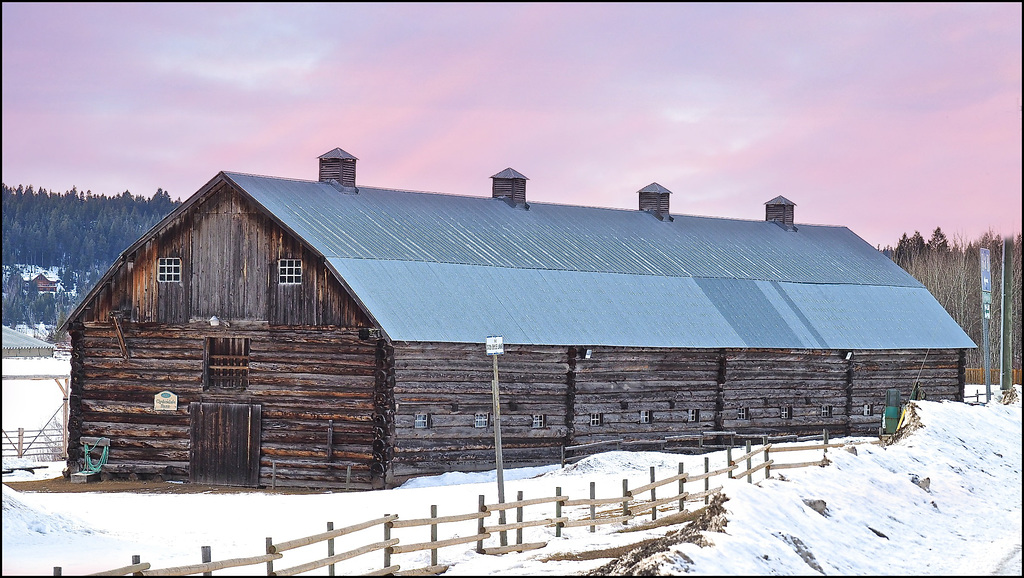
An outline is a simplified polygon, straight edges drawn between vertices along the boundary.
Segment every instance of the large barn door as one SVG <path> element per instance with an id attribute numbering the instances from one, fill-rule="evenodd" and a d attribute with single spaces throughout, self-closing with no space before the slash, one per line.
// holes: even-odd
<path id="1" fill-rule="evenodd" d="M 190 482 L 204 484 L 254 487 L 258 486 L 261 424 L 261 406 L 253 404 L 192 402 L 190 406 L 191 423 Z"/>

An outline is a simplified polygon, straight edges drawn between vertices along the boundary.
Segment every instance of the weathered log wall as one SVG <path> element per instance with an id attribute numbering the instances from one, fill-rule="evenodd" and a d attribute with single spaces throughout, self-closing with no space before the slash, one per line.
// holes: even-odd
<path id="1" fill-rule="evenodd" d="M 374 374 L 376 367 L 376 341 L 359 339 L 358 330 L 333 328 L 213 327 L 208 325 L 174 326 L 126 323 L 124 330 L 129 359 L 123 359 L 112 324 L 87 324 L 73 330 L 74 347 L 71 414 L 72 432 L 71 447 L 78 448 L 80 436 L 101 436 L 111 438 L 109 462 L 112 471 L 160 474 L 169 477 L 187 477 L 189 462 L 189 402 L 200 401 L 260 404 L 262 408 L 259 484 L 270 486 L 273 470 L 279 486 L 344 487 L 346 467 L 351 465 L 353 488 L 370 488 L 373 484 L 373 459 Z M 249 386 L 243 391 L 203 390 L 203 354 L 205 337 L 250 338 Z M 155 411 L 154 396 L 165 389 L 178 395 L 178 411 Z M 328 439 L 328 428 L 332 421 L 333 439 Z M 76 462 L 82 457 L 77 451 L 72 460 Z"/>
<path id="2" fill-rule="evenodd" d="M 493 469 L 495 460 L 493 418 L 487 427 L 475 427 L 475 414 L 492 414 L 493 359 L 486 355 L 483 344 L 425 343 L 394 343 L 395 448 L 389 483 L 395 484 L 411 476 L 449 471 L 469 471 Z M 505 354 L 498 356 L 503 460 L 510 467 L 556 463 L 568 431 L 566 408 L 568 361 L 565 347 L 505 345 Z M 414 423 L 416 414 L 428 414 L 429 428 L 417 430 Z M 544 416 L 544 427 L 533 428 L 534 414 Z"/>
<path id="3" fill-rule="evenodd" d="M 915 381 L 919 378 L 929 399 L 962 400 L 963 356 L 959 350 L 855 351 L 817 350 L 718 350 L 606 347 L 533 347 L 508 345 L 499 362 L 504 463 L 509 467 L 554 462 L 562 446 L 614 439 L 656 441 L 668 437 L 712 431 L 732 431 L 742 435 L 819 434 L 826 429 L 833 435 L 877 435 L 887 388 L 899 388 L 906 401 Z M 474 415 L 491 412 L 492 366 L 482 344 L 399 344 L 394 347 L 395 402 L 394 457 L 388 476 L 391 486 L 411 476 L 462 470 L 482 470 L 494 468 L 493 428 L 474 428 Z M 537 431 L 530 427 L 531 414 L 544 413 L 547 427 Z M 429 428 L 416 430 L 413 422 L 417 413 L 429 415 Z M 649 411 L 650 423 L 640 423 L 643 410 Z M 692 410 L 698 410 L 699 419 L 691 422 Z"/>

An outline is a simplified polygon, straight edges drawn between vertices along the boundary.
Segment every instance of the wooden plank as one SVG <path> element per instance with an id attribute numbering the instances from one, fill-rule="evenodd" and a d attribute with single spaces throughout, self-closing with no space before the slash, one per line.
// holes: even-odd
<path id="1" fill-rule="evenodd" d="M 338 537 L 368 528 L 397 520 L 398 515 L 388 515 L 383 517 L 370 520 L 321 533 L 275 544 L 269 545 L 268 550 L 272 553 L 277 553 Z"/>
<path id="2" fill-rule="evenodd" d="M 547 544 L 547 542 L 539 542 L 537 543 L 531 543 L 515 544 L 504 546 L 483 548 L 482 553 L 490 555 L 495 555 L 518 551 L 523 551 L 544 548 Z"/>
<path id="3" fill-rule="evenodd" d="M 485 518 L 491 515 L 490 511 L 484 512 L 475 512 L 467 514 L 455 515 L 441 517 L 404 520 L 397 520 L 392 523 L 392 528 L 402 528 L 455 522 Z"/>
<path id="4" fill-rule="evenodd" d="M 428 542 L 409 544 L 403 544 L 392 547 L 392 552 L 396 554 L 431 549 L 435 549 L 448 546 L 461 544 L 483 540 L 492 537 L 490 533 L 485 532 L 483 533 L 471 536 L 459 537 L 443 540 Z"/>
<path id="5" fill-rule="evenodd" d="M 346 552 L 325 558 L 288 568 L 274 571 L 273 575 L 284 576 L 288 576 L 297 574 L 323 567 L 367 553 L 395 546 L 400 541 L 396 538 L 373 543 Z"/>

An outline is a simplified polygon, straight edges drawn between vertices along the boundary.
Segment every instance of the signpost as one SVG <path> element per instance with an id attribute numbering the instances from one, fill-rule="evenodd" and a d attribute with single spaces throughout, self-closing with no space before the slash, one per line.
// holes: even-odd
<path id="1" fill-rule="evenodd" d="M 991 400 L 989 332 L 989 326 L 991 298 L 991 276 L 990 251 L 986 248 L 980 248 L 980 255 L 981 283 L 983 312 L 983 363 L 984 381 L 986 393 L 986 404 Z"/>
<path id="2" fill-rule="evenodd" d="M 1003 244 L 1001 302 L 1001 309 L 1000 386 L 1001 391 L 1005 392 L 1012 389 L 1012 314 L 1011 316 L 1013 289 L 1013 250 L 1012 237 L 1004 237 Z"/>
<path id="3" fill-rule="evenodd" d="M 486 354 L 493 357 L 492 403 L 493 413 L 498 495 L 498 502 L 503 505 L 504 499 L 503 465 L 502 452 L 498 379 L 498 369 L 497 356 L 504 353 L 502 336 L 487 336 L 486 341 Z M 500 534 L 500 546 L 507 546 L 507 533 L 503 530 Z M 505 510 L 499 510 L 499 525 L 505 525 Z"/>

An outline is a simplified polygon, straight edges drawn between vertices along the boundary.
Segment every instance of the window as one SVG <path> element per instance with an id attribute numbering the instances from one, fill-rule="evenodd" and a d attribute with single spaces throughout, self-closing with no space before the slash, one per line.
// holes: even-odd
<path id="1" fill-rule="evenodd" d="M 532 428 L 545 428 L 545 416 L 540 414 L 534 414 L 532 417 Z"/>
<path id="2" fill-rule="evenodd" d="M 591 413 L 590 426 L 599 426 L 603 424 L 603 414 L 599 413 Z"/>
<path id="3" fill-rule="evenodd" d="M 249 338 L 223 338 L 207 337 L 205 345 L 205 364 L 204 379 L 206 388 L 229 389 L 246 389 L 248 385 L 248 368 L 250 348 Z"/>
<path id="4" fill-rule="evenodd" d="M 158 258 L 158 270 L 157 272 L 158 282 L 181 282 L 181 258 Z"/>
<path id="5" fill-rule="evenodd" d="M 644 424 L 650 424 L 652 421 L 652 415 L 651 410 L 640 410 L 639 417 L 640 420 L 639 423 Z"/>
<path id="6" fill-rule="evenodd" d="M 414 429 L 427 429 L 429 426 L 429 418 L 428 414 L 424 413 L 415 414 L 414 423 Z"/>
<path id="7" fill-rule="evenodd" d="M 281 259 L 279 262 L 279 284 L 301 284 L 302 280 L 302 264 L 300 259 Z"/>
<path id="8" fill-rule="evenodd" d="M 476 413 L 475 416 L 475 424 L 474 424 L 476 428 L 487 428 L 489 420 L 489 413 Z"/>
<path id="9" fill-rule="evenodd" d="M 829 405 L 821 405 L 821 417 L 833 417 L 833 406 Z"/>
<path id="10" fill-rule="evenodd" d="M 748 408 L 739 408 L 737 411 L 737 419 L 745 420 L 749 419 L 749 415 Z"/>
<path id="11" fill-rule="evenodd" d="M 864 403 L 862 412 L 863 411 L 862 415 L 867 416 L 868 416 L 872 415 L 872 406 L 869 404 L 865 404 Z"/>
<path id="12" fill-rule="evenodd" d="M 700 422 L 700 409 L 688 409 L 688 422 Z"/>
<path id="13" fill-rule="evenodd" d="M 792 417 L 792 407 L 782 407 L 780 413 L 781 418 L 786 419 L 791 419 Z"/>

